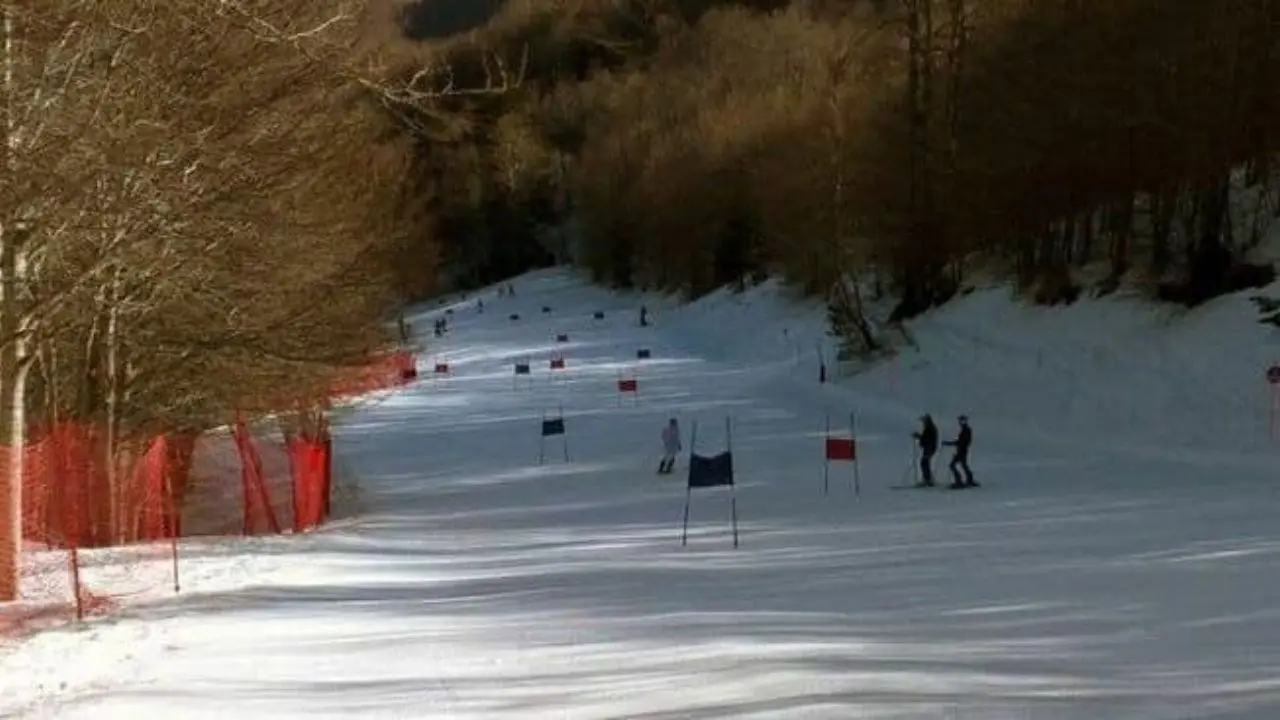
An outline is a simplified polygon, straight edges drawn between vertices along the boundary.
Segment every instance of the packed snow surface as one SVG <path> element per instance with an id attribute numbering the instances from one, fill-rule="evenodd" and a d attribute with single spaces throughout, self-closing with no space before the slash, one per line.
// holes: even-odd
<path id="1" fill-rule="evenodd" d="M 437 342 L 428 330 L 444 307 L 421 308 L 409 317 L 427 344 L 416 385 L 372 401 L 344 418 L 337 452 L 360 480 L 360 517 L 304 536 L 186 544 L 188 581 L 181 594 L 140 600 L 108 619 L 37 634 L 0 652 L 0 718 L 434 718 L 489 719 L 687 718 L 1266 719 L 1280 718 L 1280 443 L 1268 438 L 1270 393 L 1262 375 L 1280 347 L 1242 295 L 1182 314 L 1119 297 L 1053 310 L 1024 308 L 999 289 L 981 289 L 911 324 L 918 347 L 837 384 L 817 384 L 822 309 L 790 301 L 771 283 L 742 294 L 720 293 L 688 306 L 595 289 L 562 269 L 516 279 L 514 299 L 491 292 L 454 303 L 449 334 Z M 970 414 L 976 437 L 972 460 L 980 490 L 894 490 L 911 479 L 911 434 L 922 411 L 932 411 L 945 438 L 954 435 L 956 414 Z M 728 488 L 693 492 L 687 548 L 680 541 L 687 453 L 670 477 L 655 474 L 667 418 L 679 418 L 688 450 L 696 421 L 696 451 L 710 455 L 726 449 L 725 417 L 731 418 L 741 547 L 733 548 Z M 856 413 L 859 493 L 849 463 L 831 466 L 829 493 L 823 494 L 822 434 L 829 415 L 834 432 L 845 432 Z M 560 437 L 540 439 L 540 420 L 564 413 L 569 463 Z M 619 396 L 617 380 L 637 377 L 638 395 Z M 639 303 L 647 301 L 654 325 L 637 325 Z M 532 375 L 516 378 L 512 364 L 528 359 Z M 548 370 L 554 353 L 564 353 L 565 371 Z M 434 377 L 435 362 L 448 362 L 450 374 Z M 945 483 L 947 451 L 934 466 Z"/>

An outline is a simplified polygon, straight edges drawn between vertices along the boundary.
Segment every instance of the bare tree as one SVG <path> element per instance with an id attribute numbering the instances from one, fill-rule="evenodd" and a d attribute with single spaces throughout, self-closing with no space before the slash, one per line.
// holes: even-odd
<path id="1" fill-rule="evenodd" d="M 5 358 L 0 373 L 8 463 L 0 478 L 0 601 L 17 597 L 24 455 L 32 424 L 63 418 L 105 427 L 105 464 L 114 475 L 124 452 L 146 434 L 174 428 L 198 431 L 227 421 L 236 410 L 280 409 L 302 398 L 322 398 L 336 371 L 363 361 L 389 338 L 377 322 L 395 300 L 389 280 L 399 239 L 396 222 L 409 153 L 386 123 L 388 106 L 447 116 L 435 106 L 443 97 L 471 92 L 501 92 L 511 80 L 481 88 L 388 81 L 392 61 L 384 53 L 386 39 L 358 3 L 291 0 L 112 2 L 31 0 L 0 3 L 3 14 L 3 132 L 0 159 L 0 336 Z M 130 511 L 112 475 L 102 524 L 119 527 Z M 34 368 L 38 392 L 27 392 Z"/>

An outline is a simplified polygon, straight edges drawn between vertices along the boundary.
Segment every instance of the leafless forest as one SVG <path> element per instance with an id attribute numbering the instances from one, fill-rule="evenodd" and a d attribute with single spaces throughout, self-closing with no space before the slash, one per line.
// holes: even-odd
<path id="1" fill-rule="evenodd" d="M 776 273 L 805 293 L 824 294 L 845 275 L 870 276 L 905 318 L 950 297 L 975 270 L 1007 277 L 1036 301 L 1054 303 L 1128 284 L 1185 305 L 1272 279 L 1271 266 L 1249 260 L 1280 203 L 1274 164 L 1280 144 L 1280 0 L 844 0 L 560 0 L 454 1 L 264 0 L 23 0 L 1 3 L 0 59 L 0 431 L 8 448 L 21 448 L 52 423 L 75 420 L 107 429 L 109 453 L 159 431 L 216 427 L 237 412 L 311 411 L 330 375 L 393 340 L 384 328 L 398 304 L 558 261 L 578 262 L 606 284 L 700 293 Z M 23 452 L 9 452 L 0 484 L 0 558 L 16 553 Z M 0 600 L 13 596 L 17 576 L 0 571 Z"/>

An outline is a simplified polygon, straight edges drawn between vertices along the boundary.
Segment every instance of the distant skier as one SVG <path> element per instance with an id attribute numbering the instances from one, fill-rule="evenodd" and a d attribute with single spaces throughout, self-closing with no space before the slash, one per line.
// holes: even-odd
<path id="1" fill-rule="evenodd" d="M 649 325 L 648 314 L 647 306 L 642 305 L 640 309 L 640 327 L 646 327 Z"/>
<path id="2" fill-rule="evenodd" d="M 949 464 L 949 468 L 953 476 L 952 489 L 979 487 L 968 464 L 968 456 L 972 441 L 972 433 L 967 416 L 961 415 L 958 419 L 960 427 L 959 433 L 955 440 L 947 441 L 943 445 L 955 448 L 955 452 Z M 964 475 L 963 482 L 959 469 L 963 469 Z"/>
<path id="3" fill-rule="evenodd" d="M 938 430 L 931 416 L 927 413 L 921 416 L 922 427 L 920 431 L 913 433 L 913 437 L 917 440 L 921 453 L 919 464 L 921 475 L 919 486 L 926 487 L 933 487 L 935 483 L 931 465 L 933 457 L 937 452 L 939 440 Z"/>
<path id="4" fill-rule="evenodd" d="M 482 298 L 477 298 L 477 307 L 478 313 L 483 314 L 484 310 L 484 303 Z"/>
<path id="5" fill-rule="evenodd" d="M 661 435 L 664 453 L 658 470 L 658 474 L 668 474 L 672 472 L 677 455 L 682 451 L 682 446 L 677 418 L 671 418 L 664 428 Z"/>

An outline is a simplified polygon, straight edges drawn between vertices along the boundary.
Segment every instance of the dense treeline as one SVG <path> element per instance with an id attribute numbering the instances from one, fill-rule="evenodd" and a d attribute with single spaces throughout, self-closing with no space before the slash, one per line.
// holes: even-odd
<path id="1" fill-rule="evenodd" d="M 374 93 L 355 75 L 361 56 L 354 47 L 368 18 L 347 15 L 343 4 L 261 0 L 211 8 L 200 2 L 39 2 L 5 5 L 7 78 L 2 128 L 7 128 L 0 186 L 0 331 L 4 339 L 4 428 L 66 420 L 107 422 L 125 429 L 201 427 L 224 420 L 230 412 L 326 381 L 336 366 L 360 362 L 389 339 L 380 323 L 397 303 L 393 272 L 404 218 L 400 189 L 408 178 L 407 143 L 390 132 Z"/>
<path id="2" fill-rule="evenodd" d="M 696 295 L 756 272 L 779 272 L 809 292 L 825 293 L 837 277 L 852 270 L 873 274 L 901 298 L 900 317 L 947 298 L 973 268 L 1004 272 L 1044 303 L 1071 299 L 1085 281 L 1105 290 L 1129 279 L 1169 299 L 1191 303 L 1268 277 L 1269 270 L 1244 263 L 1277 203 L 1272 162 L 1280 143 L 1280 1 L 1125 0 L 1096 4 L 1062 0 L 909 0 L 773 3 L 551 0 L 508 4 L 480 30 L 436 46 L 441 56 L 479 77 L 488 57 L 525 58 L 520 92 L 466 105 L 470 121 L 454 136 L 420 144 L 424 183 L 417 200 L 437 219 L 435 237 L 460 282 L 485 280 L 558 258 L 575 260 L 608 284 L 676 289 Z"/>
<path id="3" fill-rule="evenodd" d="M 434 94 L 385 82 L 385 63 L 397 37 L 393 21 L 341 0 L 229 0 L 217 4 L 195 0 L 28 0 L 0 3 L 0 446 L 22 449 L 62 422 L 101 430 L 111 480 L 137 447 L 158 433 L 199 431 L 272 411 L 296 433 L 323 408 L 333 378 L 394 340 L 383 324 L 401 300 L 403 240 L 415 227 L 402 190 L 412 178 L 409 142 L 387 122 L 387 109 L 429 107 Z M 25 451 L 0 452 L 0 603 L 17 593 Z"/>

